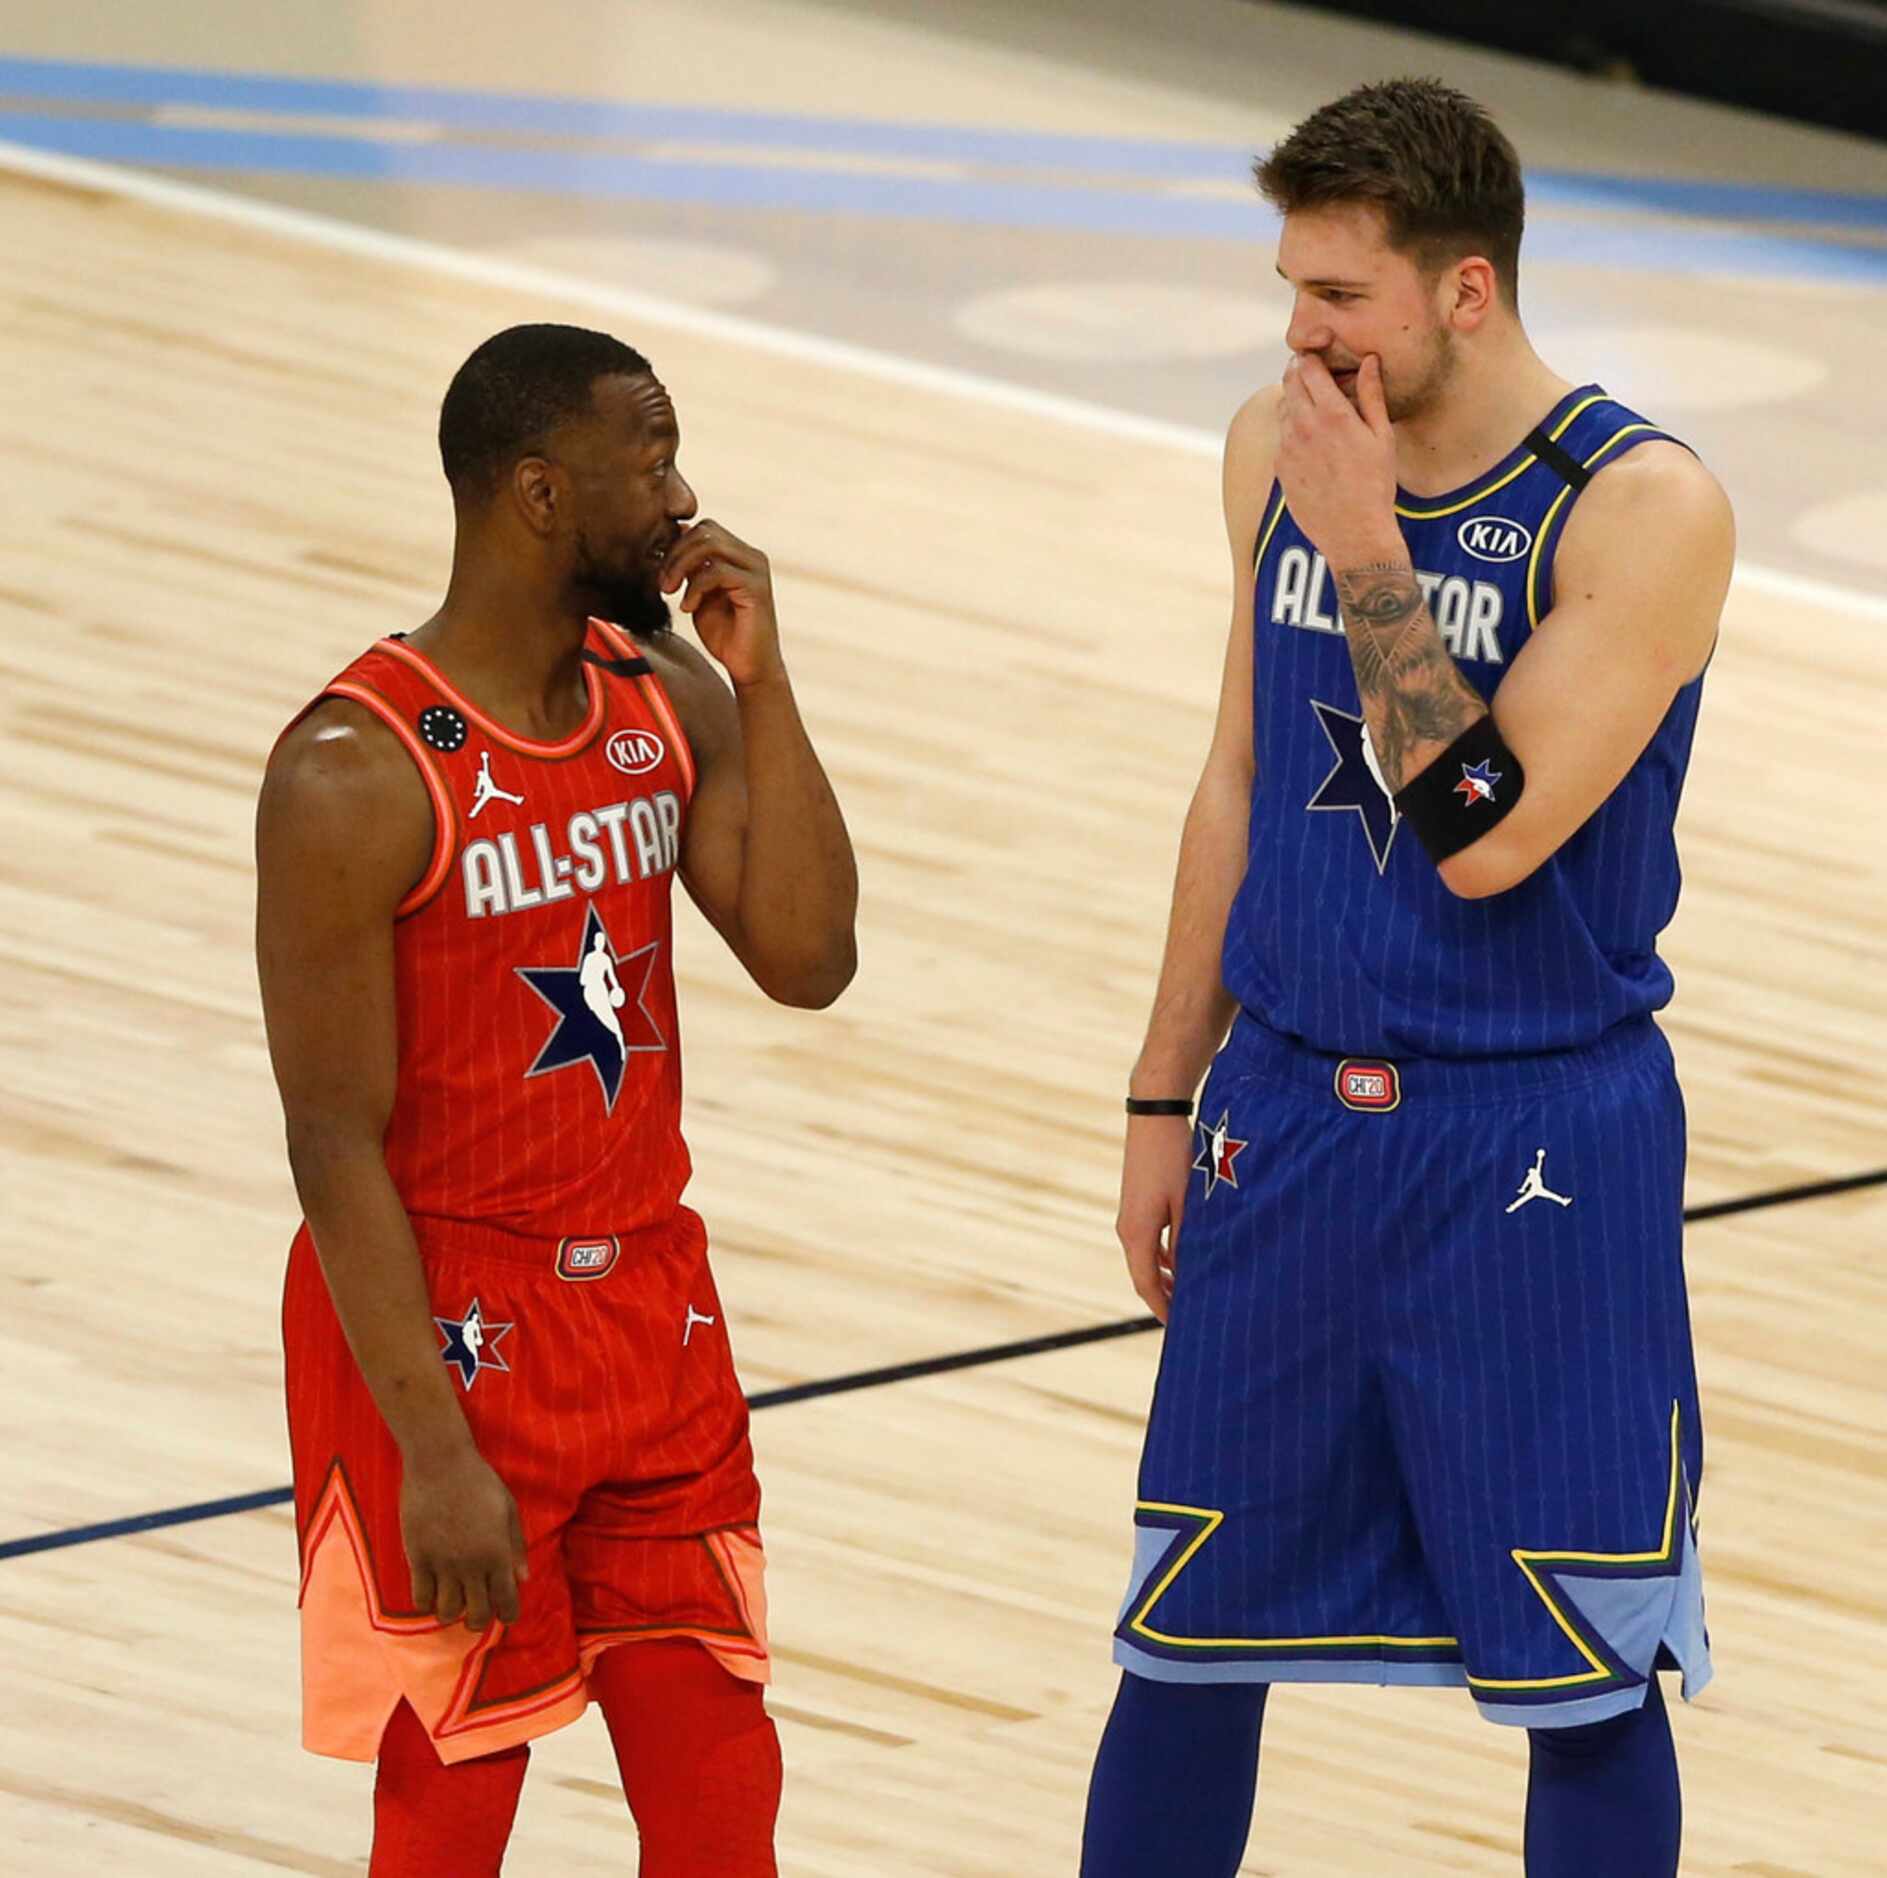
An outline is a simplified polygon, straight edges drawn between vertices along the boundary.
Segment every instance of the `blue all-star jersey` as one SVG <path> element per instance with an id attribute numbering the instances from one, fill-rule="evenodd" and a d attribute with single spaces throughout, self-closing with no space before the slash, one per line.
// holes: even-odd
<path id="1" fill-rule="evenodd" d="M 1648 747 L 1592 818 L 1523 884 L 1482 901 L 1455 898 L 1383 787 L 1368 740 L 1331 574 L 1273 486 L 1262 519 L 1255 558 L 1254 779 L 1246 875 L 1230 914 L 1224 951 L 1224 981 L 1245 1009 L 1272 1030 L 1328 1053 L 1472 1057 L 1573 1048 L 1668 1003 L 1673 981 L 1656 943 L 1674 910 L 1681 882 L 1673 826 L 1694 732 L 1701 680 L 1680 691 Z M 1553 559 L 1565 525 L 1591 473 L 1665 432 L 1589 384 L 1572 393 L 1499 464 L 1466 487 L 1438 498 L 1397 493 L 1398 522 L 1442 637 L 1469 679 L 1488 698 L 1553 605 Z M 1621 541 L 1620 552 L 1657 554 L 1659 542 Z"/>

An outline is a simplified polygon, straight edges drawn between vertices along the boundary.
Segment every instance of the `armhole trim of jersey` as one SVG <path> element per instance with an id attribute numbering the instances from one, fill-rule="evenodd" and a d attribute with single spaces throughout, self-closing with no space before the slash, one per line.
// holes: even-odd
<path id="1" fill-rule="evenodd" d="M 1255 579 L 1276 528 L 1283 515 L 1286 504 L 1281 484 L 1274 478 L 1253 554 L 1252 572 Z"/>
<path id="2" fill-rule="evenodd" d="M 683 777 L 687 799 L 691 800 L 696 787 L 697 773 L 691 746 L 661 679 L 651 667 L 647 674 L 637 674 L 633 681 L 640 689 L 652 713 L 668 735 Z M 650 663 L 635 642 L 609 622 L 597 618 L 592 621 L 606 643 L 619 658 Z"/>
<path id="3" fill-rule="evenodd" d="M 416 912 L 438 894 L 450 869 L 458 846 L 458 819 L 455 801 L 421 740 L 384 695 L 362 683 L 344 678 L 333 681 L 321 695 L 342 697 L 369 710 L 399 738 L 418 769 L 431 799 L 435 826 L 433 853 L 425 874 L 395 908 L 395 920 L 401 920 Z"/>
<path id="4" fill-rule="evenodd" d="M 1618 445 L 1631 438 L 1640 443 L 1656 440 L 1681 442 L 1658 427 L 1640 420 L 1620 427 L 1580 462 L 1586 478 L 1577 484 L 1568 481 L 1554 499 L 1538 529 L 1529 563 L 1526 590 L 1529 630 L 1536 629 L 1544 616 L 1552 609 L 1551 561 L 1569 515 L 1571 504 L 1589 483 L 1591 474 Z"/>

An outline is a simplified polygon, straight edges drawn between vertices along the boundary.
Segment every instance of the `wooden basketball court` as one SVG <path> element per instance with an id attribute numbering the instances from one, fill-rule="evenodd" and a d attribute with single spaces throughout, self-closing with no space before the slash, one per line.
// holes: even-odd
<path id="1" fill-rule="evenodd" d="M 831 1014 L 767 1006 L 692 914 L 678 939 L 696 1180 L 751 1391 L 1121 1319 L 1136 1309 L 1110 1235 L 1123 1079 L 1151 990 L 1180 818 L 1207 735 L 1229 580 L 1209 455 L 634 311 L 546 295 L 136 197 L 101 176 L 0 169 L 10 388 L 1 579 L 0 1146 L 5 1180 L 1 1541 L 284 1483 L 275 1298 L 295 1214 L 253 988 L 250 820 L 261 763 L 280 724 L 366 641 L 430 611 L 445 573 L 450 518 L 430 439 L 440 389 L 473 343 L 522 317 L 611 324 L 654 356 L 682 412 L 685 463 L 706 507 L 773 555 L 790 660 L 857 840 L 864 883 L 859 981 Z M 1070 1873 L 1089 1761 L 1114 1681 L 1107 1640 L 1127 1562 L 1133 1473 L 1158 1340 L 1144 1335 L 769 1409 L 757 1416 L 787 1770 L 781 1869 L 810 1878 Z M 1697 1223 L 1689 1256 L 1710 1452 L 1702 1519 L 1719 1682 L 1676 1722 L 1686 1773 L 1687 1872 L 1809 1878 L 1876 1873 L 1887 1778 L 1887 1704 L 1880 1685 L 1885 1196 L 1879 1187 Z M 1883 1162 L 1878 650 L 1887 613 L 1741 585 L 1732 593 L 1680 825 L 1688 890 L 1668 947 L 1680 987 L 1669 1025 L 1691 1105 L 1693 1205 L 1864 1172 Z M 364 1871 L 367 1774 L 298 1753 L 292 1523 L 280 1506 L 0 1560 L 0 1868 L 28 1875 Z M 1252 1874 L 1508 1873 L 1517 1869 L 1524 1743 L 1448 1693 L 1286 1689 L 1272 1705 Z M 539 1744 L 511 1869 L 579 1875 L 629 1870 L 633 1840 L 600 1725 Z"/>

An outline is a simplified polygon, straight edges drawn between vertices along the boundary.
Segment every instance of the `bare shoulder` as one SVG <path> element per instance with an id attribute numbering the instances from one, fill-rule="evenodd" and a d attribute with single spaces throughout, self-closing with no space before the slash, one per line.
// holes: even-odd
<path id="1" fill-rule="evenodd" d="M 330 698 L 315 704 L 280 740 L 267 763 L 258 805 L 257 838 L 258 857 L 266 864 L 273 850 L 305 860 L 324 854 L 347 855 L 410 881 L 425 870 L 435 833 L 431 797 L 412 759 L 394 732 L 367 708 L 348 699 Z"/>
<path id="2" fill-rule="evenodd" d="M 1728 562 L 1734 552 L 1734 518 L 1728 496 L 1714 474 L 1689 450 L 1673 442 L 1658 440 L 1647 443 L 1611 464 L 1600 467 L 1574 507 L 1560 557 L 1615 553 L 1622 539 L 1656 542 L 1662 554 Z"/>
<path id="3" fill-rule="evenodd" d="M 1236 558 L 1246 559 L 1254 542 L 1272 480 L 1279 443 L 1279 417 L 1282 395 L 1281 386 L 1263 386 L 1244 401 L 1228 426 L 1223 465 L 1223 490 L 1226 524 Z"/>
<path id="4" fill-rule="evenodd" d="M 738 716 L 731 687 L 710 658 L 677 630 L 636 641 L 671 699 L 698 762 L 703 765 L 738 735 Z"/>
<path id="5" fill-rule="evenodd" d="M 1275 455 L 1279 436 L 1282 387 L 1276 383 L 1259 388 L 1248 396 L 1235 413 L 1228 428 L 1227 455 L 1259 456 L 1267 461 Z"/>

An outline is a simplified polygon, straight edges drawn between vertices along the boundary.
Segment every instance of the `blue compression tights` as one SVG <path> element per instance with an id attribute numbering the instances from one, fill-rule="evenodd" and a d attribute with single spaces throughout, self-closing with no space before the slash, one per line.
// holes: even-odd
<path id="1" fill-rule="evenodd" d="M 1266 1684 L 1166 1684 L 1125 1674 L 1097 1754 L 1087 1808 L 1080 1878 L 1234 1878 L 1245 1850 L 1255 1795 Z M 1667 1713 L 1654 1676 L 1641 1709 L 1581 1728 L 1530 1731 L 1530 1769 L 1525 1828 L 1526 1878 L 1675 1878 L 1681 1818 L 1676 1760 Z"/>
<path id="2" fill-rule="evenodd" d="M 1675 1878 L 1682 1825 L 1677 1763 L 1668 1714 L 1655 1675 L 1650 1677 L 1642 1707 L 1582 1728 L 1529 1731 L 1531 1752 L 1525 1827 L 1526 1878 L 1588 1878 L 1599 1872 L 1610 1878 Z"/>
<path id="3" fill-rule="evenodd" d="M 1080 1878 L 1232 1878 L 1243 1856 L 1253 1811 L 1266 1683 L 1168 1684 L 1124 1673 L 1092 1772 Z"/>

